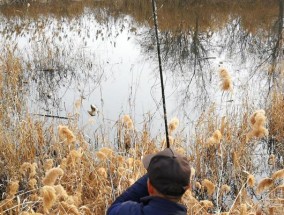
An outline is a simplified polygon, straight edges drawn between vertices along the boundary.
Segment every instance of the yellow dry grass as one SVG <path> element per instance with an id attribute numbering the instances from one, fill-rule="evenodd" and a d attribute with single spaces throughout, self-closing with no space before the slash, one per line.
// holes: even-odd
<path id="1" fill-rule="evenodd" d="M 134 123 L 129 115 L 125 115 L 118 123 L 118 146 L 113 143 L 106 144 L 92 151 L 74 121 L 64 125 L 44 125 L 44 122 L 36 121 L 26 113 L 17 123 L 11 123 L 13 119 L 6 113 L 6 105 L 13 105 L 15 113 L 22 114 L 18 106 L 25 106 L 20 96 L 14 97 L 18 92 L 12 91 L 5 86 L 2 80 L 9 78 L 8 84 L 18 90 L 20 86 L 18 83 L 22 75 L 19 61 L 8 54 L 6 61 L 1 63 L 0 94 L 6 95 L 5 99 L 8 103 L 0 101 L 0 194 L 0 214 L 104 214 L 114 198 L 120 194 L 146 172 L 141 162 L 141 156 L 162 150 L 164 136 L 153 137 L 145 124 L 143 131 L 136 131 Z M 256 144 L 251 144 L 252 139 L 247 140 L 247 135 L 250 130 L 267 129 L 267 123 L 275 122 L 273 126 L 273 131 L 281 141 L 281 133 L 282 125 L 269 109 L 266 116 L 264 111 L 256 111 L 250 119 L 251 108 L 245 106 L 241 112 L 233 112 L 225 116 L 218 116 L 214 104 L 208 110 L 201 115 L 195 124 L 195 132 L 192 139 L 188 139 L 178 132 L 179 119 L 175 118 L 168 124 L 171 131 L 176 133 L 172 138 L 173 148 L 188 157 L 192 166 L 191 189 L 186 192 L 181 201 L 187 206 L 189 215 L 200 214 L 213 214 L 218 204 L 222 206 L 222 214 L 255 214 L 260 210 L 258 205 L 262 205 L 261 209 L 263 213 L 284 214 L 283 186 L 275 184 L 283 178 L 283 169 L 274 169 L 271 177 L 262 179 L 255 188 L 255 180 L 253 175 L 244 176 L 243 171 L 256 172 L 257 165 L 252 162 L 254 149 L 263 135 L 255 135 Z M 263 196 L 259 202 L 255 201 L 252 190 Z M 277 111 L 281 110 L 281 100 L 277 99 L 273 104 L 277 106 Z M 3 77 L 8 67 L 12 72 L 9 77 Z M 234 202 L 227 201 L 228 194 Z M 217 192 L 222 194 L 216 200 Z"/>

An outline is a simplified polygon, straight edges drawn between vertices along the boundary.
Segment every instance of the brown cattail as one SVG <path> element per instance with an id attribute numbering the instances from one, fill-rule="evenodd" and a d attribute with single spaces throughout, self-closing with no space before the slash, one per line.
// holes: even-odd
<path id="1" fill-rule="evenodd" d="M 105 179 L 107 179 L 107 173 L 105 169 L 106 168 L 100 167 L 97 171 L 100 176 L 101 176 Z"/>
<path id="2" fill-rule="evenodd" d="M 24 162 L 21 166 L 19 170 L 20 173 L 24 175 L 27 170 L 30 169 L 31 164 L 27 162 Z"/>
<path id="3" fill-rule="evenodd" d="M 53 168 L 47 171 L 49 172 L 46 172 L 46 175 L 43 180 L 43 184 L 46 185 L 53 186 L 55 182 L 58 177 L 63 175 L 64 173 L 64 172 L 61 168 L 57 167 L 58 168 Z"/>
<path id="4" fill-rule="evenodd" d="M 255 182 L 255 177 L 251 174 L 249 174 L 247 178 L 247 182 L 248 186 L 252 188 L 253 186 L 254 188 Z"/>
<path id="5" fill-rule="evenodd" d="M 30 168 L 30 172 L 29 176 L 30 178 L 34 177 L 37 173 L 36 174 L 36 170 L 38 166 L 37 167 L 37 163 L 32 163 L 34 164 L 31 164 Z"/>
<path id="6" fill-rule="evenodd" d="M 130 130 L 134 128 L 133 122 L 129 115 L 124 115 L 122 120 L 123 122 L 123 124 L 125 128 Z"/>
<path id="7" fill-rule="evenodd" d="M 205 178 L 202 182 L 202 185 L 206 188 L 209 195 L 212 195 L 213 194 L 215 190 L 215 186 L 210 180 L 206 179 Z"/>
<path id="8" fill-rule="evenodd" d="M 60 125 L 59 127 L 58 125 L 59 137 L 62 139 L 68 143 L 68 144 L 71 143 L 75 142 L 76 138 L 72 131 L 66 126 L 64 126 Z"/>
<path id="9" fill-rule="evenodd" d="M 214 206 L 212 202 L 208 200 L 204 200 L 200 201 L 200 203 L 204 208 L 208 209 L 209 208 L 213 208 Z"/>
<path id="10" fill-rule="evenodd" d="M 44 170 L 46 171 L 50 170 L 53 166 L 53 159 L 46 159 L 43 165 L 44 166 Z"/>
<path id="11" fill-rule="evenodd" d="M 257 190 L 256 190 L 258 194 L 262 193 L 264 190 L 268 189 L 273 186 L 274 182 L 273 184 L 273 179 L 271 178 L 265 178 L 261 180 L 257 187 Z"/>
<path id="12" fill-rule="evenodd" d="M 223 184 L 225 185 L 222 185 L 221 189 L 221 193 L 224 194 L 225 194 L 229 193 L 231 189 L 230 186 L 226 185 L 228 184 Z"/>
<path id="13" fill-rule="evenodd" d="M 105 154 L 108 158 L 110 158 L 114 156 L 114 151 L 111 149 L 107 147 L 104 147 L 100 149 L 101 152 Z"/>
<path id="14" fill-rule="evenodd" d="M 284 169 L 280 170 L 279 170 L 273 173 L 272 178 L 273 180 L 280 179 L 284 178 Z"/>
<path id="15" fill-rule="evenodd" d="M 232 82 L 231 77 L 227 70 L 223 68 L 224 69 L 221 69 L 219 73 L 221 81 L 221 89 L 224 91 L 232 90 Z"/>
<path id="16" fill-rule="evenodd" d="M 217 143 L 221 143 L 220 142 L 222 138 L 222 135 L 220 131 L 218 130 L 216 130 L 213 134 L 213 138 L 215 139 Z"/>
<path id="17" fill-rule="evenodd" d="M 276 161 L 275 155 L 273 154 L 272 153 L 269 157 L 268 162 L 269 165 L 275 165 Z"/>
<path id="18" fill-rule="evenodd" d="M 200 189 L 202 188 L 201 184 L 199 182 L 195 182 L 195 188 Z"/>
<path id="19" fill-rule="evenodd" d="M 264 110 L 258 110 L 254 112 L 250 118 L 250 121 L 252 129 L 246 136 L 246 142 L 248 142 L 251 138 L 255 137 L 257 138 L 261 138 L 268 135 L 268 130 L 264 127 L 266 119 L 265 112 Z"/>
<path id="20" fill-rule="evenodd" d="M 66 191 L 62 185 L 57 185 L 55 186 L 54 187 L 54 188 L 56 192 L 57 197 L 59 200 L 60 201 L 68 199 L 68 195 Z"/>
<path id="21" fill-rule="evenodd" d="M 175 118 L 172 118 L 170 122 L 168 127 L 170 132 L 174 131 L 175 130 L 176 130 L 179 125 L 179 119 L 177 117 L 173 117 Z"/>
<path id="22" fill-rule="evenodd" d="M 19 181 L 13 181 L 9 183 L 8 186 L 8 198 L 10 198 L 14 197 L 14 195 L 18 192 L 19 186 Z"/>
<path id="23" fill-rule="evenodd" d="M 30 178 L 28 185 L 29 183 L 29 188 L 32 190 L 36 188 L 37 182 L 38 181 L 34 178 L 32 178 L 31 180 Z"/>
<path id="24" fill-rule="evenodd" d="M 60 210 L 62 214 L 66 214 L 79 215 L 81 214 L 76 206 L 72 204 L 68 204 L 67 202 L 60 202 L 59 206 L 59 210 Z"/>
<path id="25" fill-rule="evenodd" d="M 49 213 L 49 211 L 55 202 L 56 200 L 56 193 L 55 189 L 51 186 L 44 186 L 41 190 L 41 195 L 43 199 L 43 206 L 45 213 Z"/>
<path id="26" fill-rule="evenodd" d="M 103 161 L 104 160 L 107 158 L 106 154 L 102 153 L 104 152 L 99 151 L 97 153 L 96 151 L 96 156 L 98 159 Z"/>

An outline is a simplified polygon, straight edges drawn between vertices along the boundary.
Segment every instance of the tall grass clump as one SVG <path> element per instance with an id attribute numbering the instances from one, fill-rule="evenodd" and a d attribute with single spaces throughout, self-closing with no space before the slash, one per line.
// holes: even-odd
<path id="1" fill-rule="evenodd" d="M 1 95 L 6 95 L 5 99 L 7 103 L 0 101 L 0 193 L 0 214 L 104 214 L 114 199 L 146 172 L 140 159 L 143 155 L 157 152 L 165 147 L 165 139 L 163 135 L 152 136 L 150 128 L 151 120 L 145 120 L 142 131 L 137 130 L 134 120 L 128 115 L 121 116 L 116 123 L 117 136 L 113 142 L 103 141 L 94 150 L 84 138 L 84 134 L 75 120 L 57 124 L 48 124 L 43 120 L 36 119 L 23 110 L 25 106 L 19 90 L 23 76 L 20 61 L 9 52 L 5 57 L 1 58 L 0 89 Z M 227 112 L 225 116 L 219 116 L 216 105 L 212 105 L 200 115 L 194 126 L 194 130 L 189 136 L 181 126 L 180 121 L 175 117 L 169 122 L 170 140 L 173 148 L 187 157 L 192 167 L 191 184 L 191 189 L 186 192 L 181 201 L 188 209 L 188 215 L 203 214 L 283 214 L 283 184 L 284 172 L 283 167 L 277 166 L 278 156 L 267 156 L 272 164 L 268 174 L 258 175 L 259 169 L 259 163 L 255 163 L 254 159 L 260 147 L 271 135 L 280 142 L 282 137 L 282 125 L 277 117 L 282 107 L 281 99 L 275 99 L 267 110 L 258 110 L 248 105 L 244 105 L 241 109 Z M 13 107 L 12 112 L 7 111 L 7 105 Z M 16 108 L 19 103 L 21 109 Z"/>

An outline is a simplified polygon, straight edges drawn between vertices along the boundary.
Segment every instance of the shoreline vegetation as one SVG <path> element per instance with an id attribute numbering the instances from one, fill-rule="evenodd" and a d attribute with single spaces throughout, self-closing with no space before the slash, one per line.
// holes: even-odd
<path id="1" fill-rule="evenodd" d="M 75 115 L 73 119 L 55 121 L 42 117 L 35 117 L 29 113 L 25 103 L 24 85 L 25 79 L 25 70 L 21 60 L 10 51 L 5 50 L 0 56 L 0 208 L 0 214 L 19 214 L 23 215 L 36 214 L 103 214 L 116 197 L 146 172 L 140 160 L 143 155 L 160 151 L 166 146 L 164 134 L 153 135 L 150 128 L 151 120 L 145 120 L 143 129 L 137 130 L 133 115 L 123 115 L 116 123 L 116 138 L 111 138 L 107 132 L 97 137 L 95 148 L 88 142 L 83 130 L 79 126 L 79 115 Z M 265 109 L 257 109 L 248 98 L 243 98 L 241 107 L 229 109 L 221 117 L 217 112 L 217 106 L 213 103 L 202 113 L 194 123 L 194 130 L 188 135 L 186 128 L 180 127 L 180 120 L 175 117 L 169 120 L 170 141 L 173 149 L 189 158 L 192 167 L 191 188 L 184 196 L 182 202 L 188 209 L 188 215 L 206 214 L 239 215 L 258 215 L 262 214 L 277 215 L 284 214 L 284 167 L 283 163 L 284 149 L 283 143 L 284 139 L 284 96 L 281 86 L 276 86 L 270 91 Z M 256 23 L 263 26 L 272 25 L 274 11 L 279 9 L 273 3 L 261 20 L 250 18 L 262 13 L 264 6 L 259 2 L 274 3 L 279 1 L 257 1 L 248 2 L 241 11 L 241 4 L 236 10 L 246 18 L 242 20 L 249 32 L 256 32 L 257 27 L 250 27 Z M 142 10 L 134 16 L 132 1 L 116 1 L 118 7 L 111 12 L 115 15 L 120 9 L 124 8 L 123 13 L 129 13 L 142 23 L 146 17 L 150 17 L 150 10 Z M 233 81 L 227 68 L 222 68 L 216 77 L 220 84 L 220 91 L 227 95 L 233 92 Z M 80 14 L 84 9 L 80 2 L 74 2 L 74 5 L 70 4 L 65 12 L 55 10 L 57 15 L 68 14 Z M 278 78 L 278 83 L 283 83 L 283 65 L 274 65 L 273 69 L 267 72 L 267 76 Z M 29 13 L 34 19 L 42 13 L 49 13 L 52 7 L 47 5 L 47 11 L 41 12 L 40 7 L 30 2 Z M 11 17 L 23 14 L 6 4 L 0 9 L 4 16 Z M 175 19 L 170 19 L 165 11 L 161 18 L 169 20 L 168 24 L 160 25 L 162 29 L 173 28 Z M 229 13 L 222 9 L 219 16 L 213 16 L 216 24 L 221 19 L 225 23 Z M 114 1 L 88 1 L 90 5 L 95 4 L 104 7 Z M 212 20 L 203 20 L 203 28 L 214 27 Z M 139 1 L 139 8 L 148 7 L 149 2 L 143 0 Z M 224 1 L 207 1 L 203 2 L 222 5 Z M 248 17 L 250 10 L 249 5 L 255 8 Z M 185 9 L 180 16 L 186 16 Z M 208 13 L 210 6 L 203 12 Z"/>
<path id="2" fill-rule="evenodd" d="M 108 140 L 107 135 L 99 140 L 101 146 L 92 150 L 75 120 L 62 124 L 48 124 L 43 120 L 35 120 L 25 110 L 24 103 L 21 96 L 21 83 L 23 76 L 20 62 L 10 51 L 5 58 L 1 58 L 0 89 L 1 98 L 6 98 L 0 101 L 0 159 L 0 214 L 104 214 L 107 208 L 117 195 L 145 173 L 141 160 L 141 156 L 161 150 L 165 145 L 165 138 L 152 137 L 146 121 L 143 130 L 139 131 L 135 130 L 135 123 L 129 115 L 125 115 L 117 122 L 117 136 L 115 142 Z M 196 121 L 194 137 L 186 138 L 183 133 L 179 131 L 179 119 L 174 118 L 169 122 L 170 140 L 173 148 L 180 153 L 188 157 L 192 165 L 191 188 L 184 196 L 182 201 L 188 208 L 188 214 L 283 214 L 283 180 L 284 176 L 283 161 L 283 119 L 282 114 L 284 103 L 282 94 L 274 91 L 269 109 L 253 111 L 252 107 L 244 105 L 242 111 L 232 112 L 226 116 L 217 116 L 214 104 Z M 220 77 L 220 90 L 229 93 L 232 89 L 232 81 L 226 68 L 219 71 Z M 260 155 L 262 163 L 267 163 L 268 173 L 260 174 L 259 163 L 255 162 Z M 257 151 L 258 147 L 263 150 Z"/>

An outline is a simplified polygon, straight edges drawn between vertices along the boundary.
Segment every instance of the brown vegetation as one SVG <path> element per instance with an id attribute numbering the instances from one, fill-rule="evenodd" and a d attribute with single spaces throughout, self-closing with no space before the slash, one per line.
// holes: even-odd
<path id="1" fill-rule="evenodd" d="M 93 151 L 85 140 L 76 122 L 71 121 L 63 125 L 47 124 L 43 121 L 34 120 L 26 110 L 22 91 L 23 71 L 19 60 L 13 56 L 12 52 L 8 51 L 6 55 L 0 57 L 0 94 L 1 98 L 0 105 L 0 194 L 0 214 L 104 214 L 107 208 L 114 199 L 118 195 L 145 173 L 141 160 L 142 155 L 155 152 L 161 149 L 164 144 L 163 137 L 152 138 L 146 122 L 143 131 L 136 131 L 135 124 L 128 114 L 117 122 L 117 134 L 118 144 L 110 143 Z M 175 118 L 169 122 L 172 147 L 189 158 L 195 174 L 191 175 L 192 183 L 192 189 L 185 193 L 182 202 L 188 207 L 188 214 L 211 214 L 219 210 L 224 214 L 261 214 L 258 204 L 262 205 L 261 210 L 266 214 L 283 214 L 284 210 L 283 193 L 283 164 L 277 165 L 277 156 L 270 156 L 271 174 L 256 182 L 254 174 L 257 173 L 258 164 L 253 162 L 253 158 L 256 147 L 263 143 L 268 134 L 267 127 L 270 133 L 279 143 L 283 143 L 283 126 L 282 113 L 284 103 L 282 94 L 279 92 L 272 97 L 269 110 L 251 111 L 255 109 L 244 105 L 241 110 L 235 111 L 224 117 L 217 114 L 214 104 L 201 115 L 195 124 L 194 138 L 186 139 L 183 134 L 178 132 L 179 120 Z M 255 195 L 262 195 L 261 200 L 255 201 Z M 283 146 L 279 146 L 283 151 Z"/>

